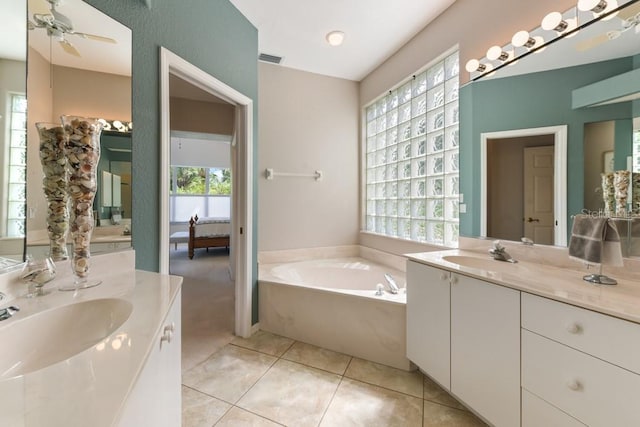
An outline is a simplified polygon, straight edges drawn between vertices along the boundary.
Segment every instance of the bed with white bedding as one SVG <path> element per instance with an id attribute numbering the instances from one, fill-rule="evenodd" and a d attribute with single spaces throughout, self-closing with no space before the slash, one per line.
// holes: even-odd
<path id="1" fill-rule="evenodd" d="M 231 229 L 230 218 L 204 217 L 200 218 L 197 215 L 189 220 L 189 225 L 188 255 L 191 260 L 193 258 L 195 249 L 199 248 L 220 247 L 226 247 L 228 250 L 230 243 L 230 233 Z"/>

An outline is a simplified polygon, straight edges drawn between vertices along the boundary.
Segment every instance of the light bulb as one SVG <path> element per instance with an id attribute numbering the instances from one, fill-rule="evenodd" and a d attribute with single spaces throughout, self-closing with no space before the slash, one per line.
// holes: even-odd
<path id="1" fill-rule="evenodd" d="M 601 12 L 605 10 L 607 6 L 607 1 L 603 0 L 578 0 L 577 6 L 580 11 L 590 11 L 596 14 Z"/>
<path id="2" fill-rule="evenodd" d="M 481 63 L 476 59 L 470 59 L 466 64 L 465 68 L 469 73 L 476 72 L 474 71 L 482 72 L 486 69 L 486 65 Z"/>
<path id="3" fill-rule="evenodd" d="M 567 22 L 563 20 L 561 13 L 557 12 L 551 12 L 544 17 L 540 26 L 545 30 L 549 31 L 553 30 L 557 32 L 563 32 L 568 26 Z"/>
<path id="4" fill-rule="evenodd" d="M 530 49 L 536 44 L 536 40 L 530 36 L 529 32 L 523 30 L 516 32 L 512 38 L 512 45 L 516 47 L 521 47 L 523 46 Z"/>
<path id="5" fill-rule="evenodd" d="M 501 47 L 496 45 L 489 48 L 486 55 L 487 59 L 494 61 L 495 60 L 505 61 L 509 58 L 509 54 L 508 53 L 503 51 Z"/>

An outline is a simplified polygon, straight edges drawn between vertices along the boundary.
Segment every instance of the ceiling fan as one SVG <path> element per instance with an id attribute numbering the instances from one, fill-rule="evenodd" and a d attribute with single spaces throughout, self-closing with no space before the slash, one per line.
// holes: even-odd
<path id="1" fill-rule="evenodd" d="M 593 48 L 607 42 L 618 38 L 625 32 L 632 29 L 635 31 L 635 34 L 640 34 L 640 2 L 637 2 L 619 11 L 618 15 L 616 17 L 620 25 L 618 28 L 611 29 L 599 35 L 576 44 L 576 50 L 581 51 L 585 51 Z"/>
<path id="2" fill-rule="evenodd" d="M 72 43 L 66 39 L 68 35 L 76 36 L 97 41 L 116 44 L 117 43 L 114 39 L 107 37 L 75 31 L 71 19 L 56 10 L 56 7 L 60 5 L 61 0 L 42 0 L 41 3 L 45 2 L 49 4 L 49 8 L 40 7 L 36 13 L 33 13 L 33 21 L 29 20 L 28 25 L 29 30 L 40 28 L 46 29 L 48 36 L 56 39 L 64 51 L 69 54 L 80 57 L 80 53 Z"/>

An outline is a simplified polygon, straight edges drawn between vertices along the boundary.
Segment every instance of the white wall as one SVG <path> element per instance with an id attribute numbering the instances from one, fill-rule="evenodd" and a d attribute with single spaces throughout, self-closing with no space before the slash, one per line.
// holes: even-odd
<path id="1" fill-rule="evenodd" d="M 353 244 L 357 243 L 359 218 L 358 205 L 358 84 L 352 81 L 324 76 L 264 63 L 259 64 L 259 133 L 258 160 L 260 175 L 258 179 L 259 200 L 258 213 L 259 228 L 258 247 L 260 251 Z M 311 178 L 277 177 L 273 180 L 266 180 L 264 174 L 265 168 L 272 168 L 277 172 L 311 173 L 316 170 L 323 170 L 324 178 L 318 182 Z"/>

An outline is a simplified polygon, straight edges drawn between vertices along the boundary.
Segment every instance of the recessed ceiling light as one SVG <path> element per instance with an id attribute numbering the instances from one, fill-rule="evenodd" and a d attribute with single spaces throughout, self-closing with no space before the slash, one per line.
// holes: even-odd
<path id="1" fill-rule="evenodd" d="M 332 46 L 338 46 L 342 44 L 344 40 L 345 35 L 344 32 L 340 31 L 332 31 L 327 34 L 326 37 L 327 42 Z"/>

